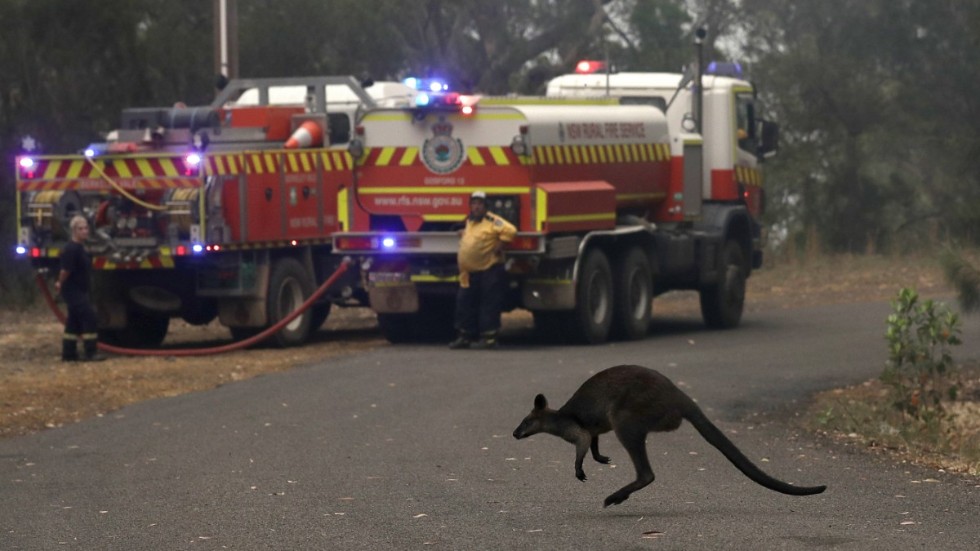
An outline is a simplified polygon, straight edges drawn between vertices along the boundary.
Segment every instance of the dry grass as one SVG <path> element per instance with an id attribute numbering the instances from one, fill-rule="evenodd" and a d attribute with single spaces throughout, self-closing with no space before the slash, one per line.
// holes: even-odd
<path id="1" fill-rule="evenodd" d="M 943 407 L 951 416 L 937 425 L 921 422 L 904 415 L 893 406 L 888 387 L 878 380 L 872 380 L 856 386 L 823 392 L 816 396 L 804 416 L 804 424 L 809 429 L 845 443 L 861 445 L 872 450 L 890 454 L 910 462 L 943 470 L 980 476 L 980 366 L 974 361 L 956 373 L 962 389 L 958 400 L 944 402 Z"/>

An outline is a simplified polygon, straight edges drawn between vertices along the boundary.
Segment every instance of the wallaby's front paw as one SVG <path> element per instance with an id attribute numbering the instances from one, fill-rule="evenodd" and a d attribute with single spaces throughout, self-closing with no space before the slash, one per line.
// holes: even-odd
<path id="1" fill-rule="evenodd" d="M 612 461 L 609 457 L 601 455 L 596 455 L 598 456 L 594 456 L 595 461 L 602 464 L 608 464 Z"/>
<path id="2" fill-rule="evenodd" d="M 583 470 L 577 470 L 576 473 L 576 478 L 583 482 L 585 482 L 587 479 L 586 475 Z"/>

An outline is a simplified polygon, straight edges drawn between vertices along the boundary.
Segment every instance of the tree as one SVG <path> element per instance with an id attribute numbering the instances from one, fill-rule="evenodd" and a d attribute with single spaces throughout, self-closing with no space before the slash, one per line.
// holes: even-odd
<path id="1" fill-rule="evenodd" d="M 980 147 L 972 122 L 980 113 L 980 103 L 973 89 L 980 76 L 976 62 L 977 33 L 970 31 L 980 18 L 980 2 L 905 0 L 832 0 L 816 3 L 788 3 L 769 0 L 744 0 L 745 50 L 752 57 L 755 76 L 766 84 L 768 102 L 783 123 L 784 151 L 770 169 L 771 197 L 793 198 L 771 210 L 774 217 L 795 219 L 798 231 L 815 228 L 829 249 L 854 252 L 916 246 L 940 235 L 961 235 L 970 232 L 974 241 L 980 209 L 978 170 Z"/>

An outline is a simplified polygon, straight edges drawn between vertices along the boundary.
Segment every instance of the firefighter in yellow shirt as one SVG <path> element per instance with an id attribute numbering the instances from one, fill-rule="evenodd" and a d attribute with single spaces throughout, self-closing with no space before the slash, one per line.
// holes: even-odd
<path id="1" fill-rule="evenodd" d="M 457 295 L 455 321 L 458 337 L 449 345 L 451 349 L 474 348 L 495 348 L 500 327 L 500 318 L 503 301 L 507 290 L 507 276 L 504 264 L 503 245 L 514 238 L 517 230 L 511 223 L 499 216 L 487 211 L 485 191 L 475 191 L 470 198 L 470 213 L 466 220 L 466 226 L 462 232 L 458 254 L 458 264 L 460 275 L 460 287 Z"/>

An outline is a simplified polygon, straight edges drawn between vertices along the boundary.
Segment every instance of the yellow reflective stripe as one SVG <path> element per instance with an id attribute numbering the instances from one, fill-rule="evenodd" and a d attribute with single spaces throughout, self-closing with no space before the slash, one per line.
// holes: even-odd
<path id="1" fill-rule="evenodd" d="M 48 163 L 48 165 L 43 176 L 44 179 L 52 179 L 56 177 L 62 163 L 62 161 L 52 161 Z"/>
<path id="2" fill-rule="evenodd" d="M 179 174 L 172 159 L 162 159 L 159 161 L 164 174 L 165 175 L 171 177 L 179 176 Z"/>
<path id="3" fill-rule="evenodd" d="M 419 149 L 416 147 L 407 147 L 399 162 L 399 166 L 409 166 L 413 164 L 418 155 Z"/>
<path id="4" fill-rule="evenodd" d="M 477 147 L 468 147 L 466 153 L 467 153 L 467 157 L 470 163 L 476 166 L 481 166 L 485 165 L 485 162 L 479 151 Z"/>
<path id="5" fill-rule="evenodd" d="M 67 178 L 77 178 L 79 175 L 84 165 L 85 164 L 81 162 L 77 161 L 69 164 L 69 169 L 66 175 Z"/>
<path id="6" fill-rule="evenodd" d="M 148 161 L 144 158 L 140 158 L 135 160 L 136 167 L 140 176 L 154 176 L 153 170 Z"/>
<path id="7" fill-rule="evenodd" d="M 429 215 L 422 215 L 423 220 L 428 221 L 443 221 L 441 222 L 450 221 L 463 221 L 465 215 L 461 214 L 433 214 Z"/>
<path id="8" fill-rule="evenodd" d="M 575 214 L 571 215 L 552 216 L 548 220 L 549 223 L 562 223 L 573 222 L 592 221 L 615 220 L 615 212 L 609 212 L 607 213 Z"/>
<path id="9" fill-rule="evenodd" d="M 310 161 L 310 156 L 306 154 L 300 154 L 299 157 L 300 164 L 302 165 L 302 170 L 305 172 L 310 172 L 312 168 Z"/>
<path id="10" fill-rule="evenodd" d="M 379 155 L 375 164 L 378 166 L 387 166 L 395 152 L 395 147 L 382 147 Z"/>
<path id="11" fill-rule="evenodd" d="M 345 188 L 341 188 L 338 193 L 337 200 L 337 209 L 339 226 L 338 231 L 347 231 L 350 227 L 349 220 L 348 197 L 348 190 Z"/>
<path id="12" fill-rule="evenodd" d="M 458 281 L 459 277 L 458 275 L 450 276 L 443 276 L 443 277 L 431 275 L 424 275 L 420 274 L 410 276 L 410 281 L 415 282 L 431 283 L 446 282 L 453 282 Z"/>
<path id="13" fill-rule="evenodd" d="M 536 215 L 535 226 L 537 231 L 542 231 L 547 218 L 547 194 L 544 189 L 538 188 L 536 191 Z"/>
<path id="14" fill-rule="evenodd" d="M 492 146 L 488 149 L 494 161 L 498 165 L 502 165 L 504 166 L 509 165 L 509 160 L 505 152 L 503 147 L 499 146 Z"/>

